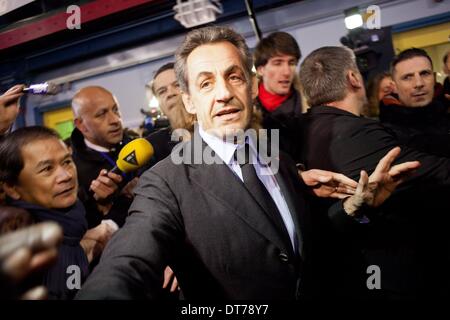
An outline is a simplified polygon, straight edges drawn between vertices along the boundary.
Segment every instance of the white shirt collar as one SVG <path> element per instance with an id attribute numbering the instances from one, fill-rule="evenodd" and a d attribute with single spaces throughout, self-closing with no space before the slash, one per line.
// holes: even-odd
<path id="1" fill-rule="evenodd" d="M 110 152 L 110 150 L 101 146 L 97 145 L 93 143 L 92 143 L 85 138 L 84 137 L 84 141 L 87 147 L 89 147 L 89 148 L 99 152 Z"/>
<path id="2" fill-rule="evenodd" d="M 199 124 L 199 133 L 201 137 L 211 148 L 224 162 L 225 164 L 230 165 L 233 161 L 233 157 L 237 149 L 243 147 L 243 144 L 237 144 L 228 142 L 221 139 L 214 135 L 210 134 L 203 130 Z M 255 143 L 251 137 L 252 136 L 246 136 L 246 141 L 249 145 L 254 155 L 258 155 L 257 154 Z"/>

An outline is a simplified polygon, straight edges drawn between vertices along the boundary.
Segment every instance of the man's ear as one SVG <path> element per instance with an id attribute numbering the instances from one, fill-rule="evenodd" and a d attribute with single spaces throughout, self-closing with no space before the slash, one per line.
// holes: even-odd
<path id="1" fill-rule="evenodd" d="M 6 194 L 7 195 L 11 198 L 15 200 L 19 200 L 21 197 L 19 193 L 17 191 L 15 186 L 12 186 L 6 183 L 3 183 L 2 186 L 3 189 Z"/>
<path id="2" fill-rule="evenodd" d="M 349 82 L 350 85 L 354 88 L 360 88 L 364 86 L 363 80 L 361 75 L 356 72 L 352 70 L 349 70 L 347 73 L 347 78 Z"/>
<path id="3" fill-rule="evenodd" d="M 193 103 L 192 103 L 190 95 L 186 94 L 187 93 L 182 92 L 182 100 L 185 107 L 188 113 L 192 114 L 196 114 L 196 109 Z"/>
<path id="4" fill-rule="evenodd" d="M 258 76 L 261 77 L 263 76 L 264 69 L 264 65 L 260 65 L 256 70 Z"/>
<path id="5" fill-rule="evenodd" d="M 77 118 L 75 118 L 74 121 L 74 123 L 76 127 L 81 133 L 85 133 L 87 130 L 87 129 L 84 124 L 82 120 L 83 119 Z"/>
<path id="6" fill-rule="evenodd" d="M 395 81 L 392 80 L 392 82 L 393 86 L 392 84 L 393 93 L 398 94 L 398 89 Z"/>

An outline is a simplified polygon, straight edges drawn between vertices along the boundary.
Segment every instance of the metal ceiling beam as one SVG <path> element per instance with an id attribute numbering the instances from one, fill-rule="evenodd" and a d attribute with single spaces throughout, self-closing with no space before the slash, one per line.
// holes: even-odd
<path id="1" fill-rule="evenodd" d="M 16 28 L 5 31 L 0 34 L 0 50 L 8 48 L 58 32 L 65 30 L 67 30 L 67 19 L 72 15 L 64 10 L 53 15 L 21 26 Z M 144 4 L 154 2 L 161 2 L 157 0 L 124 0 L 120 1 L 98 0 L 81 6 L 81 26 L 85 23 L 138 6 Z"/>

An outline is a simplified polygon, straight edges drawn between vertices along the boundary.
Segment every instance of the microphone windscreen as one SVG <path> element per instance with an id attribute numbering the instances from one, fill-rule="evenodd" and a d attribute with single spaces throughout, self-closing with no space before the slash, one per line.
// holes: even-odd
<path id="1" fill-rule="evenodd" d="M 23 89 L 23 92 L 31 94 L 42 95 L 55 95 L 59 93 L 61 88 L 60 87 L 60 86 L 54 83 L 50 82 L 44 82 L 46 83 L 34 84 L 30 85 L 30 86 Z"/>
<path id="2" fill-rule="evenodd" d="M 154 153 L 153 147 L 149 141 L 144 138 L 139 138 L 132 141 L 125 145 L 119 153 L 118 158 L 116 162 L 116 166 L 124 173 L 132 172 L 144 166 L 152 157 Z"/>

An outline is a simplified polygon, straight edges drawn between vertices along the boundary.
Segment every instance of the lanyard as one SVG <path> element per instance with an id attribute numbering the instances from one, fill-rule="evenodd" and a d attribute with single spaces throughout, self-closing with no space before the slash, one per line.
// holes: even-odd
<path id="1" fill-rule="evenodd" d="M 116 162 L 111 158 L 107 152 L 99 152 L 101 156 L 105 159 L 114 167 L 116 166 Z M 130 178 L 126 173 L 122 172 L 121 174 L 125 181 L 128 181 Z"/>

